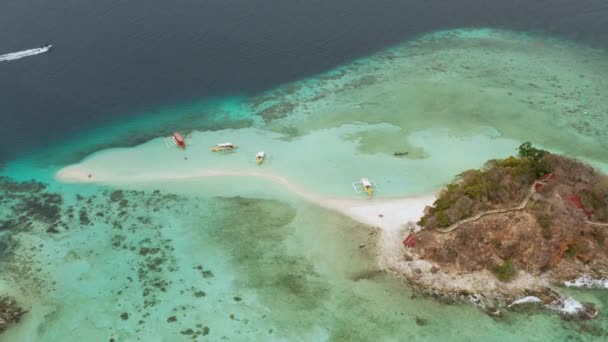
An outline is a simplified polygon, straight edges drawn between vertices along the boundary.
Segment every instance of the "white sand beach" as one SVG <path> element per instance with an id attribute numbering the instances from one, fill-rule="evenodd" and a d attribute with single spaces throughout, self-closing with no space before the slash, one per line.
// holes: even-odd
<path id="1" fill-rule="evenodd" d="M 290 192 L 308 201 L 325 208 L 335 210 L 360 222 L 393 233 L 403 227 L 409 222 L 417 222 L 422 215 L 425 207 L 431 205 L 435 199 L 434 195 L 415 196 L 399 198 L 365 198 L 331 197 L 308 191 L 300 185 L 281 176 L 269 172 L 257 171 L 237 171 L 205 170 L 197 172 L 182 172 L 178 170 L 173 172 L 132 174 L 118 177 L 109 175 L 102 169 L 90 167 L 85 164 L 67 166 L 56 173 L 57 180 L 68 183 L 100 183 L 112 185 L 156 182 L 181 180 L 194 181 L 199 178 L 218 177 L 262 178 L 279 185 Z"/>

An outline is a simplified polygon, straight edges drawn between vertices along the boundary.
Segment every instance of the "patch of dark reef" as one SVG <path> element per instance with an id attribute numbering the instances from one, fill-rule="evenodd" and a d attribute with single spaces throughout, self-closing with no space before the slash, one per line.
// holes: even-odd
<path id="1" fill-rule="evenodd" d="M 421 317 L 420 316 L 416 316 L 415 321 L 418 326 L 425 326 L 429 324 L 429 320 Z"/>
<path id="2" fill-rule="evenodd" d="M 50 232 L 56 232 L 61 228 L 67 228 L 66 224 L 61 219 L 61 210 L 63 202 L 62 196 L 56 193 L 47 192 L 45 184 L 33 180 L 27 181 L 14 181 L 7 177 L 0 177 L 0 208 L 0 232 L 7 231 L 27 231 L 35 229 L 41 229 Z"/>
<path id="3" fill-rule="evenodd" d="M 49 244 L 63 251 L 59 254 L 69 258 L 79 259 L 89 256 L 98 262 L 103 262 L 104 255 L 93 252 L 95 247 L 70 245 L 66 235 L 81 234 L 95 238 L 95 245 L 113 249 L 112 258 L 120 258 L 122 266 L 115 272 L 107 272 L 108 285 L 104 291 L 121 301 L 121 307 L 113 315 L 118 322 L 124 319 L 138 323 L 134 335 L 147 330 L 150 324 L 159 324 L 158 317 L 177 335 L 195 339 L 212 335 L 213 326 L 203 322 L 194 326 L 185 318 L 200 314 L 200 308 L 215 297 L 213 285 L 217 278 L 222 278 L 221 270 L 211 263 L 200 260 L 184 260 L 176 255 L 174 243 L 171 238 L 176 225 L 182 225 L 196 231 L 202 242 L 206 240 L 231 254 L 228 260 L 240 274 L 234 285 L 236 290 L 221 300 L 241 306 L 249 305 L 248 290 L 255 292 L 256 300 L 273 309 L 267 320 L 274 326 L 268 327 L 273 334 L 296 330 L 304 334 L 318 323 L 318 316 L 302 313 L 314 312 L 325 314 L 325 305 L 334 295 L 330 283 L 316 271 L 313 262 L 304 255 L 291 252 L 288 246 L 294 232 L 291 224 L 297 211 L 288 204 L 277 201 L 240 198 L 188 198 L 156 191 L 151 192 L 101 189 L 93 195 L 77 195 L 73 198 L 65 198 L 47 191 L 43 184 L 20 184 L 4 178 L 3 182 L 14 182 L 2 189 L 14 189 L 1 199 L 10 205 L 2 206 L 0 220 L 13 220 L 16 214 L 21 225 L 10 224 L 1 239 L 0 255 L 13 254 L 21 256 L 14 259 L 2 258 L 5 275 L 16 279 L 24 292 L 43 297 L 55 289 L 54 274 L 46 274 L 48 259 L 46 247 L 29 245 L 19 246 L 21 236 L 37 235 L 49 240 Z M 364 269 L 351 271 L 354 277 L 363 280 L 377 277 L 370 265 Z M 249 318 L 226 315 L 226 319 L 246 324 Z M 348 323 L 345 319 L 337 323 L 346 335 Z M 352 302 L 343 302 L 349 307 L 364 304 L 358 299 Z M 188 298 L 188 304 L 178 304 L 175 298 Z M 26 210 L 30 214 L 21 216 L 16 210 Z M 176 303 L 173 308 L 167 309 L 167 303 Z M 38 284 L 36 290 L 30 290 L 33 283 Z M 296 319 L 300 324 L 292 328 Z M 189 279 L 188 274 L 197 276 Z M 357 253 L 362 250 L 355 246 Z"/>
<path id="4" fill-rule="evenodd" d="M 599 340 L 606 340 L 608 337 L 608 331 L 601 326 L 600 322 L 581 319 L 563 319 L 561 324 L 565 330 L 571 331 L 575 331 L 582 335 L 587 335 L 590 337 L 596 338 Z"/>
<path id="5" fill-rule="evenodd" d="M 7 296 L 0 296 L 0 335 L 13 325 L 18 323 L 23 315 L 27 312 L 17 303 L 15 299 Z"/>
<path id="6" fill-rule="evenodd" d="M 290 224 L 295 217 L 297 211 L 286 203 L 270 200 L 255 200 L 237 197 L 219 199 L 214 202 L 219 213 L 227 213 L 220 217 L 210 218 L 213 229 L 210 233 L 213 241 L 228 248 L 231 252 L 232 263 L 239 271 L 242 276 L 238 281 L 238 286 L 252 289 L 256 292 L 257 298 L 283 317 L 272 317 L 279 322 L 302 311 L 311 311 L 322 309 L 324 304 L 331 297 L 331 285 L 316 272 L 311 261 L 304 256 L 291 254 L 287 249 L 286 240 L 292 233 Z M 307 330 L 308 322 L 300 320 L 297 328 Z M 241 296 L 234 296 L 233 301 L 241 301 Z M 239 215 L 230 215 L 237 211 Z"/>
<path id="7" fill-rule="evenodd" d="M 16 240 L 12 234 L 0 234 L 0 259 L 2 262 L 7 260 L 12 254 L 15 249 L 18 245 L 18 241 Z"/>
<path id="8" fill-rule="evenodd" d="M 192 339 L 195 340 L 200 336 L 205 336 L 209 335 L 210 329 L 210 328 L 199 323 L 200 324 L 196 324 L 196 328 L 190 328 L 180 331 L 181 335 L 191 336 Z"/>
<path id="9" fill-rule="evenodd" d="M 100 201 L 101 206 L 94 209 L 106 215 L 96 215 L 90 220 L 103 220 L 107 227 L 112 231 L 110 241 L 112 249 L 130 254 L 131 267 L 133 274 L 128 276 L 122 289 L 117 291 L 117 295 L 132 295 L 136 292 L 137 296 L 133 301 L 132 315 L 137 314 L 140 321 L 148 317 L 163 300 L 169 296 L 174 289 L 174 284 L 166 275 L 179 271 L 176 259 L 173 254 L 174 250 L 172 240 L 165 237 L 163 231 L 168 227 L 154 215 L 162 210 L 166 210 L 179 203 L 177 195 L 167 194 L 161 194 L 160 191 L 149 192 L 116 190 L 103 192 L 104 200 Z M 134 286 L 134 293 L 128 290 Z"/>
<path id="10" fill-rule="evenodd" d="M 39 192 L 45 190 L 47 186 L 45 184 L 32 180 L 19 182 L 15 182 L 11 181 L 8 177 L 4 176 L 0 176 L 0 190 L 7 193 L 28 192 Z"/>
<path id="11" fill-rule="evenodd" d="M 131 316 L 147 317 L 150 313 L 147 309 L 155 306 L 162 301 L 161 294 L 167 292 L 172 283 L 166 277 L 167 272 L 174 272 L 178 270 L 171 240 L 163 237 L 162 229 L 166 228 L 150 215 L 166 209 L 176 203 L 177 195 L 162 195 L 159 190 L 151 193 L 136 191 L 114 191 L 106 190 L 90 196 L 77 195 L 73 204 L 67 204 L 60 194 L 49 192 L 44 184 L 35 181 L 19 182 L 2 176 L 0 183 L 0 253 L 3 272 L 9 277 L 14 278 L 17 286 L 29 293 L 37 289 L 39 295 L 54 289 L 54 283 L 45 271 L 41 264 L 44 260 L 43 252 L 43 244 L 20 248 L 19 243 L 21 234 L 36 235 L 45 235 L 47 240 L 50 234 L 78 234 L 94 227 L 98 231 L 100 237 L 111 236 L 109 243 L 115 250 L 127 251 L 135 256 L 132 267 L 134 274 L 126 278 L 123 288 L 117 292 L 126 294 L 129 286 L 136 286 L 141 300 L 134 307 L 126 308 Z M 196 293 L 204 293 L 197 289 Z"/>

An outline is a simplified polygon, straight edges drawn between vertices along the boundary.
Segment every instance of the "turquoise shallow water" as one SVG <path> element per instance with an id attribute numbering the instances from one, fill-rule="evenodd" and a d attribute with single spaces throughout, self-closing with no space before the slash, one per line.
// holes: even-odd
<path id="1" fill-rule="evenodd" d="M 100 188 L 93 194 L 80 197 L 65 196 L 63 221 L 68 224 L 56 233 L 44 232 L 45 219 L 28 220 L 34 224 L 11 235 L 15 242 L 11 257 L 3 260 L 3 286 L 28 296 L 20 299 L 29 306 L 29 311 L 20 325 L 8 331 L 5 336 L 9 340 L 77 341 L 86 338 L 91 340 L 162 341 L 191 339 L 270 340 L 296 339 L 303 340 L 434 340 L 452 338 L 458 340 L 540 340 L 573 338 L 585 340 L 599 338 L 605 333 L 605 320 L 582 324 L 561 321 L 558 315 L 547 313 L 525 314 L 508 312 L 503 319 L 496 321 L 467 304 L 446 304 L 414 294 L 396 279 L 379 271 L 374 259 L 369 228 L 333 213 L 305 204 L 276 188 L 277 199 L 219 198 L 191 197 L 200 191 L 189 184 L 168 183 L 163 185 L 174 193 L 130 190 L 118 191 Z M 596 301 L 602 309 L 606 303 L 587 291 L 584 299 Z"/>
<path id="2" fill-rule="evenodd" d="M 415 295 L 395 278 L 378 271 L 369 227 L 303 202 L 269 182 L 240 179 L 204 179 L 125 184 L 119 186 L 67 185 L 54 181 L 54 172 L 101 148 L 135 144 L 178 130 L 194 129 L 201 132 L 186 136 L 193 146 L 184 153 L 165 147 L 161 138 L 131 149 L 98 152 L 84 161 L 119 176 L 176 168 L 187 171 L 211 169 L 236 170 L 254 168 L 252 157 L 260 147 L 270 154 L 266 170 L 286 177 L 312 191 L 338 197 L 353 197 L 350 181 L 364 175 L 375 178 L 386 197 L 432 193 L 464 169 L 480 166 L 486 159 L 509 156 L 521 141 L 530 140 L 545 147 L 584 159 L 606 170 L 608 140 L 605 92 L 608 69 L 605 52 L 542 37 L 490 30 L 472 30 L 435 33 L 315 77 L 274 89 L 257 96 L 169 106 L 140 119 L 88 132 L 6 165 L 2 182 L 2 237 L 0 289 L 16 296 L 28 310 L 21 323 L 3 335 L 9 341 L 104 340 L 132 341 L 215 340 L 516 340 L 604 340 L 608 330 L 606 291 L 571 291 L 574 297 L 595 303 L 603 313 L 595 322 L 563 322 L 557 314 L 507 312 L 502 320 L 493 320 L 467 304 L 448 304 Z M 225 139 L 243 146 L 232 156 L 209 155 L 207 146 Z M 48 185 L 45 190 L 15 182 L 32 178 Z M 407 158 L 394 158 L 395 151 L 408 151 Z"/>

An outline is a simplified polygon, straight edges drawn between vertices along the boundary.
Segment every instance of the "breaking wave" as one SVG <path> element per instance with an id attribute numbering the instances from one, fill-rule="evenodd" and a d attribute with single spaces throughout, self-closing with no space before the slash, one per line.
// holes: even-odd
<path id="1" fill-rule="evenodd" d="M 511 306 L 518 305 L 528 303 L 540 303 L 542 302 L 540 298 L 533 296 L 528 296 L 516 300 L 507 306 L 509 307 L 513 307 Z"/>
<path id="2" fill-rule="evenodd" d="M 593 288 L 608 288 L 608 278 L 602 279 L 595 279 L 588 275 L 584 275 L 574 280 L 564 282 L 564 285 L 568 287 L 572 287 Z"/>

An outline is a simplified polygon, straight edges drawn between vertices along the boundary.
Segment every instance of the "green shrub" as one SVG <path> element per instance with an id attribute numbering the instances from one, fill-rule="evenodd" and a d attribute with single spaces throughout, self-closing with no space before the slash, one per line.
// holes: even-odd
<path id="1" fill-rule="evenodd" d="M 541 214 L 536 216 L 536 219 L 540 226 L 544 229 L 548 229 L 551 227 L 552 223 L 552 219 L 550 215 L 546 214 Z"/>
<path id="2" fill-rule="evenodd" d="M 440 212 L 445 210 L 449 208 L 455 201 L 450 198 L 449 199 L 449 195 L 445 194 L 443 195 L 442 195 L 434 202 L 434 206 L 432 210 L 431 211 L 432 213 L 436 212 Z"/>
<path id="3" fill-rule="evenodd" d="M 426 215 L 422 217 L 421 217 L 419 221 L 416 224 L 423 227 L 426 226 L 427 221 L 427 217 L 429 216 Z"/>
<path id="4" fill-rule="evenodd" d="M 548 153 L 547 151 L 533 147 L 531 143 L 530 142 L 526 142 L 519 146 L 518 151 L 520 156 L 534 161 L 537 162 Z"/>
<path id="5" fill-rule="evenodd" d="M 550 164 L 546 157 L 542 157 L 541 159 L 532 164 L 533 169 L 535 178 L 537 178 L 552 172 L 552 169 Z"/>
<path id="6" fill-rule="evenodd" d="M 501 167 L 514 168 L 519 168 L 528 164 L 526 160 L 521 158 L 516 158 L 512 156 L 509 157 L 503 160 L 499 160 L 497 164 Z"/>
<path id="7" fill-rule="evenodd" d="M 481 182 L 482 183 L 472 184 L 464 188 L 464 192 L 469 198 L 473 199 L 478 200 L 485 196 L 486 197 L 487 197 L 488 191 L 487 186 L 485 183 Z"/>
<path id="8" fill-rule="evenodd" d="M 496 266 L 492 267 L 492 271 L 494 272 L 498 279 L 504 282 L 508 281 L 512 279 L 513 279 L 517 272 L 516 269 L 515 265 L 511 258 L 499 265 L 494 265 Z"/>
<path id="9" fill-rule="evenodd" d="M 518 205 L 539 173 L 544 174 L 548 168 L 549 163 L 544 156 L 551 156 L 548 152 L 534 148 L 529 142 L 520 146 L 520 157 L 511 157 L 501 160 L 489 160 L 481 170 L 469 170 L 462 173 L 438 196 L 428 214 L 419 221 L 420 225 L 435 227 L 447 227 L 457 221 L 487 210 L 499 207 L 512 206 Z"/>
<path id="10" fill-rule="evenodd" d="M 551 227 L 553 224 L 552 218 L 550 214 L 550 209 L 549 205 L 536 203 L 532 207 L 535 218 L 537 222 L 541 228 L 541 233 L 544 238 L 548 240 L 552 238 Z"/>
<path id="11" fill-rule="evenodd" d="M 565 252 L 564 255 L 568 258 L 570 259 L 574 257 L 578 251 L 578 249 L 576 245 L 575 244 L 571 244 Z"/>
<path id="12" fill-rule="evenodd" d="M 436 216 L 439 226 L 443 228 L 450 226 L 451 222 L 450 218 L 442 211 L 439 211 Z"/>
<path id="13" fill-rule="evenodd" d="M 491 240 L 492 245 L 496 248 L 497 248 L 497 249 L 501 247 L 501 241 L 495 238 Z"/>
<path id="14" fill-rule="evenodd" d="M 547 151 L 533 147 L 530 142 L 526 142 L 518 147 L 519 156 L 530 161 L 531 161 L 530 167 L 534 174 L 534 177 L 539 177 L 551 172 L 550 162 L 545 157 L 550 154 Z"/>

